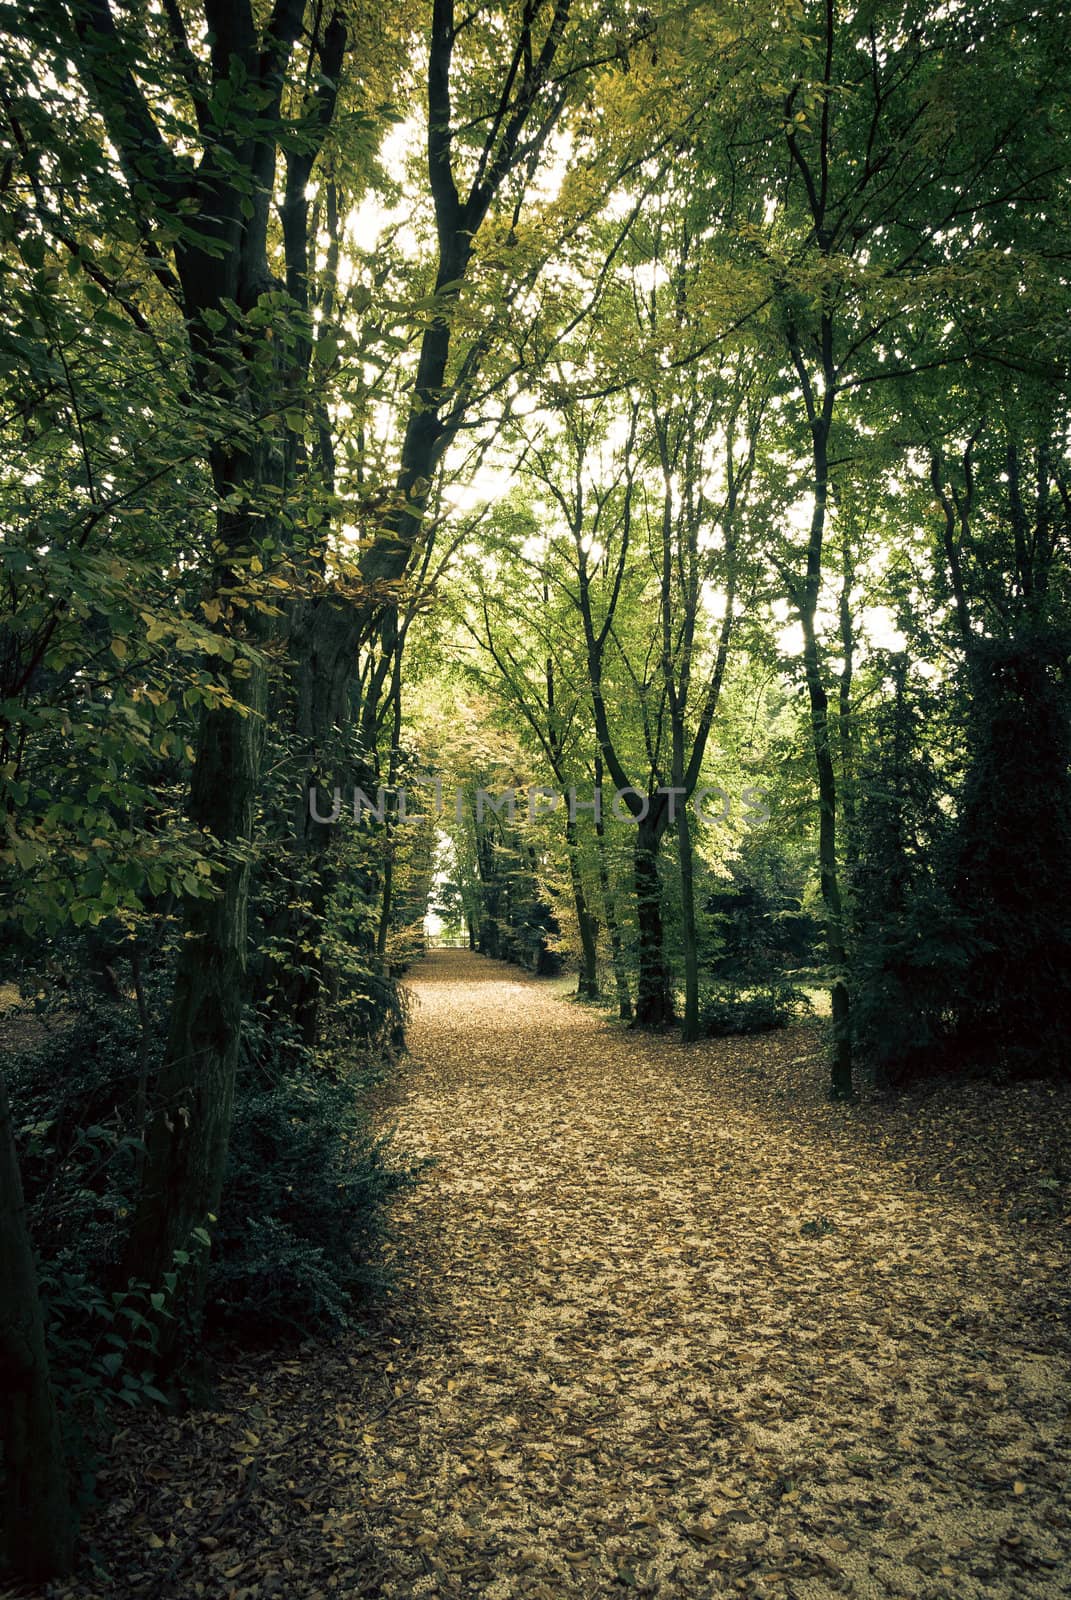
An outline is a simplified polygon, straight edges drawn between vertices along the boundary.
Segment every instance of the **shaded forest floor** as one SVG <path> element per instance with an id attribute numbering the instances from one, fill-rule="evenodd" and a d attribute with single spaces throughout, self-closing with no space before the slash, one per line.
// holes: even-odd
<path id="1" fill-rule="evenodd" d="M 217 1412 L 136 1419 L 116 1437 L 101 1488 L 108 1503 L 86 1526 L 101 1571 L 53 1591 L 66 1597 L 411 1597 L 748 1596 L 1051 1597 L 1071 1592 L 1068 1263 L 1071 1247 L 1071 1095 L 1052 1086 L 964 1087 L 827 1105 L 815 1031 L 691 1046 L 631 1034 L 511 968 L 446 950 L 416 969 L 411 1051 L 394 1107 L 400 1150 L 438 1163 L 398 1206 L 399 1283 L 367 1334 L 282 1357 L 249 1357 L 222 1374 Z"/>

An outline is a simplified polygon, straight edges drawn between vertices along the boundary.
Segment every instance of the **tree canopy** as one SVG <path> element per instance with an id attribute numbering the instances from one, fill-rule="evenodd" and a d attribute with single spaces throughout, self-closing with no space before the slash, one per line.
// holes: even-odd
<path id="1" fill-rule="evenodd" d="M 384 1060 L 404 1037 L 403 973 L 435 933 L 539 972 L 576 971 L 579 997 L 684 1040 L 827 1012 L 831 1094 L 965 1067 L 1009 1075 L 1065 1070 L 1071 975 L 1071 591 L 1069 17 L 1000 0 L 674 4 L 322 0 L 66 0 L 0 8 L 5 66 L 0 101 L 0 772 L 3 978 L 54 997 L 61 977 L 132 1010 L 123 1082 L 94 1081 L 79 1116 L 109 1130 L 120 1174 L 85 1282 L 137 1304 L 157 1392 L 181 1390 L 206 1317 L 259 1293 L 234 1206 L 266 1207 L 259 1248 L 282 1251 L 328 1321 L 365 1279 L 331 1279 L 325 1205 L 282 1226 L 233 1141 L 266 1151 L 299 1104 L 321 1106 L 303 1149 L 319 1184 L 332 1172 L 346 1062 Z M 30 1579 L 67 1568 L 75 1538 L 48 1329 L 37 1281 L 73 1264 L 28 1127 L 63 1121 L 11 1112 L 1 1101 L 0 1404 L 5 1416 L 7 1557 Z M 368 1165 L 370 1218 L 393 1186 L 367 1117 L 347 1133 Z M 107 1381 L 130 1365 L 121 1339 Z"/>

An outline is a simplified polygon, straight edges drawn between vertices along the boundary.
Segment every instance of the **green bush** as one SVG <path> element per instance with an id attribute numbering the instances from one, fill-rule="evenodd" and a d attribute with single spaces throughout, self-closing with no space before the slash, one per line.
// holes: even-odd
<path id="1" fill-rule="evenodd" d="M 312 1065 L 273 1078 L 249 1068 L 238 1094 L 220 1219 L 214 1234 L 210 1278 L 210 1314 L 216 1326 L 242 1333 L 242 1337 L 334 1331 L 346 1325 L 356 1304 L 381 1283 L 377 1259 L 388 1202 L 413 1176 L 389 1160 L 389 1139 L 372 1132 L 368 1100 L 379 1074 L 366 1067 L 330 1072 Z"/>
<path id="2" fill-rule="evenodd" d="M 723 986 L 709 990 L 700 996 L 700 1030 L 706 1037 L 717 1037 L 756 1034 L 785 1028 L 802 1013 L 810 1009 L 810 1002 L 802 991 L 785 982 L 773 982 L 749 991 L 732 990 Z"/>
<path id="3" fill-rule="evenodd" d="M 9 1016 L 8 1079 L 17 1118 L 16 1137 L 38 1268 L 50 1370 L 81 1505 L 92 1497 L 97 1436 L 116 1400 L 131 1406 L 159 1403 L 166 1398 L 156 1386 L 157 1344 L 179 1274 L 191 1258 L 179 1251 L 163 1285 L 116 1284 L 116 1269 L 124 1244 L 137 1183 L 138 1129 L 142 1093 L 159 1060 L 158 1036 L 144 1032 L 134 1006 L 109 999 L 82 986 L 76 1010 L 67 999 L 41 991 L 34 1006 Z M 190 1248 L 203 1249 L 209 1240 L 203 1231 Z"/>
<path id="4" fill-rule="evenodd" d="M 24 1016 L 20 1031 L 31 1041 L 10 1051 L 7 1071 L 12 1104 L 15 1110 L 22 1177 L 31 1214 L 34 1242 L 43 1259 L 101 1279 L 120 1255 L 134 1193 L 138 1139 L 137 1116 L 140 1078 L 153 1076 L 161 1053 L 155 1037 L 144 1040 L 134 1006 L 102 1000 L 89 1000 L 76 1011 L 58 1009 L 45 1016 Z"/>
<path id="5" fill-rule="evenodd" d="M 118 1303 L 113 1292 L 136 1197 L 142 1104 L 159 1065 L 163 1022 L 155 1011 L 144 1033 L 133 1003 L 80 998 L 78 1008 L 61 1007 L 46 1019 L 25 1015 L 20 1030 L 26 1042 L 11 1051 L 8 1070 L 32 1234 L 39 1257 L 56 1385 L 65 1408 L 88 1416 L 109 1393 L 128 1400 L 152 1388 L 154 1323 L 167 1313 L 155 1287 L 126 1285 Z M 211 1232 L 208 1325 L 223 1337 L 278 1337 L 339 1329 L 382 1278 L 376 1259 L 388 1201 L 411 1177 L 390 1160 L 387 1140 L 372 1131 L 369 1097 L 385 1070 L 367 1049 L 359 1066 L 325 1066 L 295 1042 L 266 1063 L 262 1051 L 249 1052 L 238 1077 L 228 1172 L 218 1222 Z"/>
<path id="6" fill-rule="evenodd" d="M 146 1283 L 129 1282 L 124 1289 L 104 1290 L 70 1260 L 43 1261 L 38 1275 L 45 1320 L 49 1367 L 70 1459 L 79 1476 L 76 1496 L 85 1506 L 93 1497 L 98 1436 L 107 1421 L 110 1406 L 117 1401 L 133 1407 L 168 1403 L 168 1397 L 156 1386 L 160 1328 L 169 1315 L 178 1277 L 192 1260 L 191 1252 L 175 1251 L 174 1270 L 166 1274 L 162 1288 L 154 1290 Z M 199 1228 L 192 1243 L 198 1252 L 208 1247 L 208 1235 Z"/>

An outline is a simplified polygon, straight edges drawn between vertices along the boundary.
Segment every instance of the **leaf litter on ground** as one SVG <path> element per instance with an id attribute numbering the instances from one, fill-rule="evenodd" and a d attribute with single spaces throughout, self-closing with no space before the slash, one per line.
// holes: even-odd
<path id="1" fill-rule="evenodd" d="M 563 1003 L 551 985 L 467 952 L 440 951 L 415 970 L 411 1052 L 389 1110 L 405 1153 L 436 1163 L 398 1205 L 394 1291 L 362 1335 L 231 1362 L 220 1375 L 217 1411 L 135 1418 L 116 1433 L 86 1537 L 95 1566 L 51 1592 L 60 1600 L 96 1597 L 484 1597 L 495 1600 L 641 1595 L 677 1600 L 726 1595 L 824 1600 L 831 1596 L 1050 1600 L 1071 1590 L 1067 1269 L 1071 1243 L 1071 1096 L 1065 1086 L 957 1084 L 828 1104 L 815 1030 L 694 1044 L 620 1030 L 591 1008 Z"/>

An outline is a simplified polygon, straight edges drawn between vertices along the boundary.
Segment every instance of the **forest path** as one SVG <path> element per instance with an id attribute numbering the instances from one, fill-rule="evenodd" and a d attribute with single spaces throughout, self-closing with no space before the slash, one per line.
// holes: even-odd
<path id="1" fill-rule="evenodd" d="M 797 1116 L 783 1083 L 793 1055 L 814 1046 L 813 1034 L 692 1046 L 626 1032 L 544 983 L 469 953 L 439 951 L 415 971 L 410 1063 L 398 1112 L 400 1146 L 437 1162 L 398 1217 L 421 1333 L 399 1357 L 388 1412 L 363 1434 L 366 1457 L 352 1510 L 369 1537 L 366 1593 L 488 1597 L 647 1594 L 673 1600 L 712 1595 L 1039 1596 L 1071 1592 L 1071 1543 L 1062 1498 L 1071 1474 L 1066 1361 L 1050 1288 L 1062 1241 L 1040 1246 L 971 1205 L 920 1190 L 905 1166 L 862 1137 L 852 1108 L 814 1106 Z"/>
<path id="2" fill-rule="evenodd" d="M 558 1600 L 643 1595 L 671 1600 L 724 1596 L 942 1600 L 1071 1595 L 1067 1287 L 1071 1225 L 1062 1179 L 1071 1178 L 1071 1088 L 1052 1085 L 959 1085 L 830 1106 L 814 1030 L 693 1045 L 629 1032 L 549 984 L 469 953 L 436 952 L 414 969 L 411 1049 L 390 1108 L 399 1154 L 437 1162 L 396 1206 L 397 1287 L 363 1334 L 232 1357 L 221 1370 L 214 1410 L 132 1413 L 105 1461 L 100 1508 L 85 1524 L 89 1561 L 51 1600 L 418 1600 Z"/>

